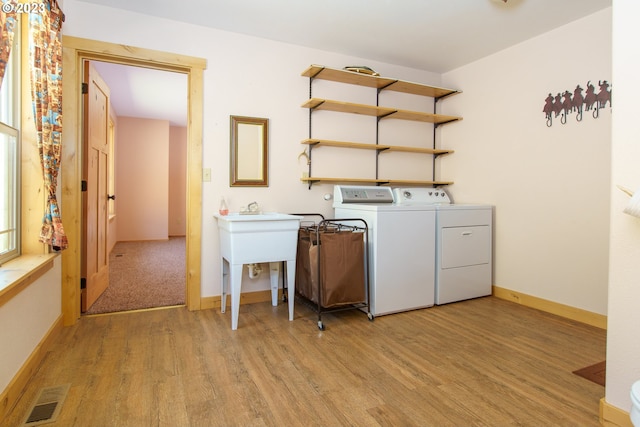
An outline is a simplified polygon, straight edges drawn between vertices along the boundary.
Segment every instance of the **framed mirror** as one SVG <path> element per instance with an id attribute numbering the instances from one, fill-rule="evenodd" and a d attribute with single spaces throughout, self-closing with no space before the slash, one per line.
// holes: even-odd
<path id="1" fill-rule="evenodd" d="M 231 133 L 230 186 L 268 186 L 268 119 L 238 116 L 231 116 Z"/>

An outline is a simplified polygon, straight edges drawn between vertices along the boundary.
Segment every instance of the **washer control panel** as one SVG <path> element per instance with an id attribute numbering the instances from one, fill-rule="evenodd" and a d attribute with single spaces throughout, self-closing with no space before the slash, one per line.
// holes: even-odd
<path id="1" fill-rule="evenodd" d="M 391 188 L 387 187 L 363 186 L 346 186 L 336 185 L 334 188 L 334 201 L 336 204 L 345 203 L 386 203 L 390 204 L 394 202 L 394 197 Z"/>

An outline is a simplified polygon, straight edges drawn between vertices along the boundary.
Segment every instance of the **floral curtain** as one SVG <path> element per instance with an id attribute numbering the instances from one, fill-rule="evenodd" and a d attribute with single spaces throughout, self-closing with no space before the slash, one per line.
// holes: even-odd
<path id="1" fill-rule="evenodd" d="M 14 28 L 16 23 L 15 4 L 15 0 L 0 0 L 1 7 L 0 16 L 0 87 L 1 89 L 7 63 L 13 42 Z"/>
<path id="2" fill-rule="evenodd" d="M 64 16 L 55 0 L 47 0 L 45 9 L 29 12 L 29 57 L 31 73 L 31 88 L 38 146 L 42 165 L 44 182 L 47 193 L 47 202 L 39 240 L 49 245 L 55 250 L 63 250 L 69 246 L 62 223 L 56 195 L 57 181 L 60 165 L 62 146 L 62 37 L 61 30 Z"/>

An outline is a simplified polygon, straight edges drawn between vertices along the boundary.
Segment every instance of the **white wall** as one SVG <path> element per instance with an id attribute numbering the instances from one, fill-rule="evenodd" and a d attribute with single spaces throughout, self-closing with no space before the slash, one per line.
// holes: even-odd
<path id="1" fill-rule="evenodd" d="M 640 122 L 638 118 L 638 101 L 640 94 L 638 79 L 640 72 L 640 53 L 636 42 L 640 37 L 640 28 L 636 20 L 640 13 L 640 3 L 633 1 L 613 0 L 613 77 L 616 88 L 615 109 L 612 126 L 612 182 L 609 291 L 609 308 L 607 342 L 606 400 L 609 404 L 630 412 L 629 392 L 632 383 L 640 378 L 640 342 L 637 329 L 640 324 L 640 284 L 638 278 L 640 274 L 640 219 L 622 213 L 630 199 L 614 186 L 621 185 L 640 192 L 640 169 L 637 164 L 640 157 Z"/>
<path id="2" fill-rule="evenodd" d="M 169 153 L 169 193 L 168 230 L 169 236 L 186 236 L 186 190 L 187 186 L 186 182 L 187 164 L 187 128 L 174 126 L 170 126 Z"/>
<path id="3" fill-rule="evenodd" d="M 61 256 L 54 258 L 54 264 L 52 268 L 5 304 L 0 307 L 0 344 L 0 391 L 4 391 L 55 322 L 61 315 L 61 287 L 60 283 L 61 271 Z"/>
<path id="4" fill-rule="evenodd" d="M 165 120 L 158 120 L 126 117 L 118 116 L 116 156 L 115 168 L 116 188 L 117 241 L 163 240 L 168 238 L 169 202 L 169 122 Z"/>
<path id="5" fill-rule="evenodd" d="M 611 9 L 607 9 L 443 75 L 443 86 L 462 89 L 463 93 L 442 102 L 448 113 L 465 116 L 462 122 L 441 127 L 443 146 L 457 151 L 441 160 L 442 177 L 456 180 L 450 190 L 456 202 L 481 202 L 495 205 L 495 250 L 494 285 L 601 314 L 607 313 L 611 108 L 602 109 L 597 120 L 584 111 L 582 122 L 577 122 L 575 113 L 570 115 L 565 125 L 557 117 L 548 128 L 542 111 L 547 94 L 574 90 L 577 84 L 586 89 L 587 82 L 611 81 Z"/>

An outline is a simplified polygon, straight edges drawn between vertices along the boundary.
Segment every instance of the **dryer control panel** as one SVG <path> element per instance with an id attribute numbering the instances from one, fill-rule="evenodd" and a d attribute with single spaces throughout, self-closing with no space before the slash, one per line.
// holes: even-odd
<path id="1" fill-rule="evenodd" d="M 395 188 L 393 191 L 396 204 L 403 205 L 412 205 L 433 204 L 438 205 L 451 203 L 451 200 L 445 189 L 420 187 L 416 187 L 412 188 Z"/>

